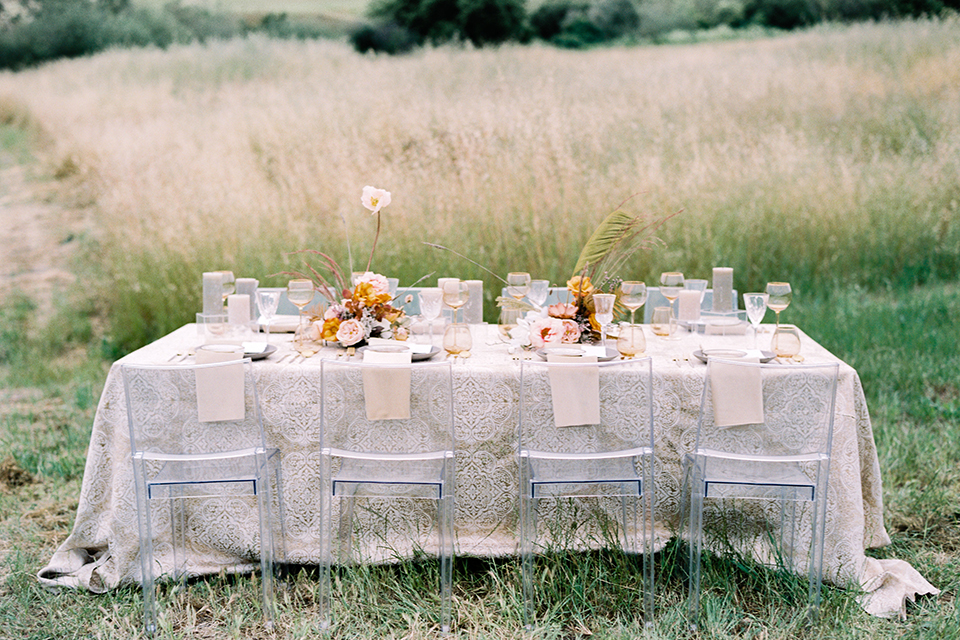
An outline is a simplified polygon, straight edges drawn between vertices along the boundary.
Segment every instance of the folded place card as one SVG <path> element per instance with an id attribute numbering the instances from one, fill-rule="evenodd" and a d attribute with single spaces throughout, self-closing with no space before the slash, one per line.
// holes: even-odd
<path id="1" fill-rule="evenodd" d="M 414 354 L 423 354 L 430 353 L 433 348 L 431 344 L 423 344 L 406 341 L 402 341 L 379 338 L 370 338 L 367 343 L 372 346 L 383 346 L 400 347 L 408 350 Z"/>
<path id="2" fill-rule="evenodd" d="M 198 347 L 195 359 L 197 364 L 208 364 L 222 362 L 236 361 L 237 365 L 195 370 L 197 392 L 198 422 L 231 421 L 243 420 L 245 416 L 244 397 L 244 369 L 241 361 L 244 355 L 242 345 L 211 344 Z"/>
<path id="3" fill-rule="evenodd" d="M 600 424 L 599 391 L 599 367 L 549 367 L 549 375 L 553 405 L 555 425 L 561 427 Z M 580 364 L 597 362 L 597 357 L 593 355 L 571 356 L 547 353 L 547 361 L 551 363 L 573 363 Z"/>
<path id="4" fill-rule="evenodd" d="M 710 368 L 710 379 L 715 423 L 717 427 L 727 427 L 751 424 L 762 424 L 764 420 L 762 378 L 761 367 L 741 366 L 731 363 L 711 360 L 709 364 Z M 759 363 L 758 358 L 742 358 L 743 362 Z"/>
<path id="5" fill-rule="evenodd" d="M 411 373 L 410 368 L 370 368 L 363 369 L 363 389 L 367 420 L 410 419 L 410 395 Z M 363 350 L 363 362 L 375 364 L 411 364 L 411 351 L 407 349 L 399 349 L 392 347 L 380 347 L 372 346 Z"/>

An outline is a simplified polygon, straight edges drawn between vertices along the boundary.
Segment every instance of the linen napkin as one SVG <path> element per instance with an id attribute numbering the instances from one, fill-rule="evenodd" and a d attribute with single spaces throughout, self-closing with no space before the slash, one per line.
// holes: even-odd
<path id="1" fill-rule="evenodd" d="M 599 367 L 580 367 L 574 368 L 548 367 L 554 414 L 555 426 L 563 427 L 600 424 L 599 393 Z M 547 353 L 547 361 L 551 363 L 597 363 L 597 356 L 572 356 Z"/>
<path id="2" fill-rule="evenodd" d="M 398 347 L 406 349 L 413 354 L 423 354 L 430 353 L 433 349 L 432 345 L 416 343 L 409 341 L 402 341 L 379 338 L 368 338 L 368 344 L 374 347 L 386 346 L 391 347 Z"/>
<path id="3" fill-rule="evenodd" d="M 410 419 L 410 389 L 411 373 L 409 368 L 364 368 L 363 373 L 364 398 L 367 420 Z M 411 350 L 395 350 L 389 347 L 369 347 L 363 350 L 363 362 L 378 364 L 411 364 Z"/>
<path id="4" fill-rule="evenodd" d="M 243 347 L 238 345 L 211 344 L 199 347 L 196 352 L 195 360 L 197 364 L 207 364 L 221 362 L 236 361 L 237 365 L 211 369 L 199 369 L 195 371 L 196 377 L 198 416 L 199 422 L 229 421 L 243 420 L 245 416 L 244 395 L 244 371 L 241 361 L 244 354 Z"/>
<path id="5" fill-rule="evenodd" d="M 761 369 L 757 367 L 744 367 L 723 361 L 711 360 L 709 364 L 710 368 L 710 377 L 715 423 L 717 427 L 726 427 L 750 424 L 760 424 L 764 422 L 762 380 Z M 759 358 L 740 358 L 741 362 L 759 363 Z"/>

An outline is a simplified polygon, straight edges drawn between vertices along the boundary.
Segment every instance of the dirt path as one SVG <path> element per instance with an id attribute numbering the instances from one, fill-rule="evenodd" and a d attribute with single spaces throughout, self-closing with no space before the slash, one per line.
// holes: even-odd
<path id="1" fill-rule="evenodd" d="M 0 151 L 0 304 L 17 291 L 25 293 L 36 302 L 41 313 L 49 312 L 54 297 L 75 283 L 76 279 L 70 270 L 70 258 L 77 244 L 75 240 L 81 227 L 82 216 L 49 202 L 44 201 L 39 184 L 31 180 L 28 168 L 17 163 L 13 157 Z"/>

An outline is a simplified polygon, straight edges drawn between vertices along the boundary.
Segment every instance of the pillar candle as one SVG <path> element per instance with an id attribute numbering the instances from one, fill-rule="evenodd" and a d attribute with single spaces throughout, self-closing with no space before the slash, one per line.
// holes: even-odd
<path id="1" fill-rule="evenodd" d="M 464 321 L 470 324 L 479 324 L 483 322 L 483 284 L 482 280 L 467 280 L 466 282 L 468 287 L 469 295 L 468 301 L 463 308 L 463 313 Z"/>
<path id="2" fill-rule="evenodd" d="M 230 324 L 245 325 L 250 323 L 250 296 L 245 294 L 235 294 L 228 296 L 227 303 L 228 320 Z"/>
<path id="3" fill-rule="evenodd" d="M 723 313 L 727 313 L 733 311 L 733 301 L 732 297 L 733 283 L 733 268 L 717 267 L 713 269 L 713 303 L 712 308 L 714 312 Z"/>
<path id="4" fill-rule="evenodd" d="M 222 274 L 215 272 L 203 272 L 203 314 L 219 314 L 223 312 L 222 285 Z"/>
<path id="5" fill-rule="evenodd" d="M 697 321 L 700 317 L 700 292 L 696 290 L 685 290 L 680 290 L 678 301 L 678 319 L 682 321 Z"/>
<path id="6" fill-rule="evenodd" d="M 255 318 L 259 317 L 258 307 L 256 300 L 256 291 L 259 284 L 257 279 L 251 278 L 236 278 L 235 284 L 236 290 L 236 294 L 249 295 L 250 317 Z"/>

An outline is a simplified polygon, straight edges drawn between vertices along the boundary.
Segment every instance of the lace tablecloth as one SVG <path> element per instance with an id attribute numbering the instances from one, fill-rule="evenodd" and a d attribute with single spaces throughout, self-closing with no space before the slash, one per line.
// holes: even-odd
<path id="1" fill-rule="evenodd" d="M 516 553 L 518 488 L 516 442 L 520 365 L 498 340 L 495 326 L 475 325 L 473 356 L 454 365 L 457 454 L 456 520 L 457 554 L 498 556 Z M 44 585 L 82 587 L 98 592 L 139 580 L 138 531 L 127 425 L 119 363 L 127 362 L 163 364 L 191 360 L 186 356 L 200 341 L 195 325 L 188 325 L 116 362 L 108 375 L 95 417 L 74 529 L 39 576 Z M 320 359 L 344 351 L 328 347 L 308 360 L 293 359 L 289 334 L 270 336 L 278 351 L 254 365 L 268 440 L 282 452 L 284 546 L 288 563 L 317 564 L 318 560 L 317 472 L 318 468 Z M 890 543 L 883 522 L 881 476 L 869 416 L 859 377 L 850 366 L 841 364 L 838 388 L 826 528 L 824 579 L 837 584 L 881 578 L 884 570 L 865 557 L 864 549 Z M 697 349 L 712 347 L 752 348 L 753 335 L 714 336 L 683 332 L 680 340 L 670 342 L 654 337 L 646 327 L 649 356 L 653 356 L 657 470 L 655 500 L 660 541 L 672 536 L 677 524 L 681 487 L 680 458 L 694 446 L 705 365 L 692 356 Z M 256 516 L 242 510 L 214 509 L 194 513 L 191 520 L 192 552 L 187 554 L 191 573 L 217 572 L 225 562 L 255 562 Z M 836 362 L 837 358 L 804 334 L 801 353 L 806 362 Z M 936 592 L 925 581 L 912 592 Z M 760 335 L 761 346 L 769 343 L 769 333 Z"/>

